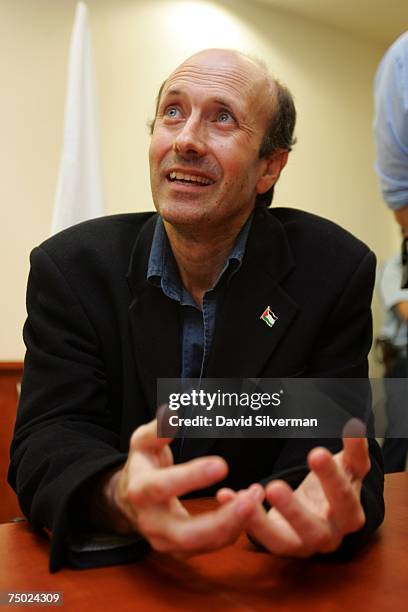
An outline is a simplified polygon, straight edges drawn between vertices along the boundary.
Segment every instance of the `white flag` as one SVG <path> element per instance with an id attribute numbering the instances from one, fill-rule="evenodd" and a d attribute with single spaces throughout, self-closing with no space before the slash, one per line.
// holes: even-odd
<path id="1" fill-rule="evenodd" d="M 79 2 L 76 9 L 75 21 L 71 39 L 65 113 L 63 147 L 57 186 L 51 232 L 54 233 L 81 221 L 104 215 L 104 206 L 102 188 L 102 179 L 97 122 L 97 113 L 95 95 L 94 72 L 91 49 L 91 42 L 88 21 L 88 10 L 85 3 Z"/>

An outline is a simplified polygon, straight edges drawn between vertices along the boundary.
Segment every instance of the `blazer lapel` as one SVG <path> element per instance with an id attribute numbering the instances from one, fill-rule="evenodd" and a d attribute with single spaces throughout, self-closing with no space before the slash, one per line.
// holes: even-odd
<path id="1" fill-rule="evenodd" d="M 295 266 L 285 232 L 280 222 L 263 208 L 256 211 L 241 269 L 232 278 L 226 290 L 225 299 L 217 315 L 217 324 L 208 363 L 205 372 L 205 378 L 259 378 L 264 367 L 279 343 L 283 338 L 298 310 L 298 305 L 279 285 Z M 183 447 L 183 460 L 207 454 L 216 443 L 215 438 L 197 438 L 185 440 Z M 272 327 L 268 326 L 260 317 L 268 305 L 277 318 Z M 282 370 L 275 375 L 282 376 Z"/>
<path id="2" fill-rule="evenodd" d="M 127 275 L 127 279 L 133 298 L 129 308 L 130 325 L 133 339 L 136 362 L 139 376 L 152 418 L 154 418 L 157 408 L 157 378 L 176 378 L 180 376 L 181 353 L 181 330 L 177 303 L 168 297 L 158 288 L 151 285 L 146 278 L 149 256 L 157 215 L 153 215 L 145 224 L 139 234 L 133 250 Z"/>
<path id="3" fill-rule="evenodd" d="M 216 331 L 207 368 L 205 373 L 206 377 L 247 378 L 259 377 L 265 364 L 281 340 L 296 314 L 299 307 L 280 285 L 295 265 L 285 233 L 279 221 L 265 210 L 261 209 L 256 211 L 241 269 L 231 280 L 226 291 L 226 296 L 218 316 Z M 268 305 L 277 318 L 271 327 L 261 317 Z"/>

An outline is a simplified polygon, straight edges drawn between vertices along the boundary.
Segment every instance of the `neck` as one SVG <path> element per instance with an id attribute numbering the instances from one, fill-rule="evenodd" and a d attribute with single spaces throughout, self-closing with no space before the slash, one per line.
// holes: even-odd
<path id="1" fill-rule="evenodd" d="M 205 235 L 202 233 L 172 225 L 164 220 L 165 227 L 178 268 L 181 279 L 183 284 L 198 305 L 202 306 L 204 294 L 214 285 L 221 272 L 238 234 L 242 226 L 217 233 L 212 232 Z"/>

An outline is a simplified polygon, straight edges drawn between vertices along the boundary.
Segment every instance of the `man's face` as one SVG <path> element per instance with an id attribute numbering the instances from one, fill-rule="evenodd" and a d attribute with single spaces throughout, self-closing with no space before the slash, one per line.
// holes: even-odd
<path id="1" fill-rule="evenodd" d="M 152 194 L 156 209 L 167 222 L 176 226 L 187 226 L 199 228 L 222 228 L 231 222 L 243 224 L 254 206 L 256 194 L 269 190 L 270 184 L 266 185 L 264 175 L 269 162 L 259 159 L 260 146 L 267 124 L 268 116 L 264 97 L 273 95 L 264 75 L 257 65 L 229 51 L 211 50 L 196 54 L 173 72 L 165 83 L 158 106 L 149 153 Z"/>

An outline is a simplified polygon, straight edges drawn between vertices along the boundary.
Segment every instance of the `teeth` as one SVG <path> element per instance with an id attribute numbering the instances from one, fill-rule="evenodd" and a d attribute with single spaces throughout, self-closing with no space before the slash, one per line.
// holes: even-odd
<path id="1" fill-rule="evenodd" d="M 169 176 L 171 180 L 182 180 L 192 182 L 196 182 L 204 185 L 208 185 L 213 183 L 213 181 L 212 180 L 201 176 L 185 174 L 180 172 L 173 172 L 175 171 L 171 172 Z"/>

